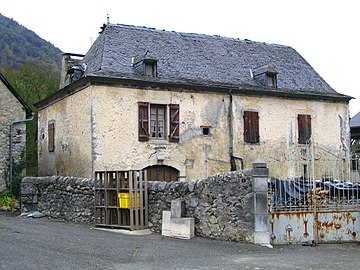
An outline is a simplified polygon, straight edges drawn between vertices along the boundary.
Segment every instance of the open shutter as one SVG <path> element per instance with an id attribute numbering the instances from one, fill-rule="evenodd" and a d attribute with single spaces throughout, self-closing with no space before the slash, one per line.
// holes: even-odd
<path id="1" fill-rule="evenodd" d="M 170 130 L 169 141 L 172 142 L 179 142 L 179 105 L 177 104 L 171 104 L 169 105 L 170 109 Z"/>
<path id="2" fill-rule="evenodd" d="M 139 115 L 138 121 L 139 119 L 139 126 L 138 130 L 139 136 L 139 141 L 148 141 L 149 139 L 149 103 L 143 102 L 139 102 Z"/>
<path id="3" fill-rule="evenodd" d="M 300 114 L 299 116 L 298 114 L 298 143 L 301 144 L 305 144 L 310 142 L 311 136 L 311 116 L 309 115 L 304 115 Z"/>
<path id="4" fill-rule="evenodd" d="M 244 142 L 251 143 L 258 143 L 259 141 L 259 121 L 258 112 L 248 111 L 244 111 Z"/>

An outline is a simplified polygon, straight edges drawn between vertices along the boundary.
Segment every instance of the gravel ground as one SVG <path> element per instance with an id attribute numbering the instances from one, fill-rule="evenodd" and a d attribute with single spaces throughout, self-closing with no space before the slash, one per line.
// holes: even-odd
<path id="1" fill-rule="evenodd" d="M 132 235 L 106 230 L 100 230 L 89 225 L 67 223 L 54 221 L 44 218 L 38 219 L 24 218 L 16 214 L 0 212 L 0 269 L 133 269 L 273 269 L 360 269 L 360 245 L 356 243 L 342 244 L 331 244 L 315 246 L 288 245 L 284 246 L 276 246 L 272 249 L 256 245 L 226 242 L 196 237 L 190 240 L 182 240 L 164 237 L 157 234 Z"/>

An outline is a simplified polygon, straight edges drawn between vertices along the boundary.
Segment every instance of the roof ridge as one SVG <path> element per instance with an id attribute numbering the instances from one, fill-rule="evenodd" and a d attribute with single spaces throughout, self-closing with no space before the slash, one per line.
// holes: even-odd
<path id="1" fill-rule="evenodd" d="M 273 46 L 277 47 L 292 48 L 291 46 L 282 44 L 275 43 L 271 43 L 260 41 L 256 41 L 248 39 L 244 39 L 233 37 L 225 36 L 214 34 L 215 35 L 200 33 L 184 32 L 180 31 L 161 29 L 154 28 L 152 27 L 123 24 L 113 24 L 109 23 L 110 26 L 120 27 L 125 28 L 137 30 L 147 30 L 157 32 L 162 32 L 160 33 L 166 32 L 170 34 L 178 34 L 182 36 L 209 38 L 209 37 L 214 38 L 219 38 L 224 40 L 228 39 L 227 40 L 243 42 L 250 44 L 251 43 Z"/>

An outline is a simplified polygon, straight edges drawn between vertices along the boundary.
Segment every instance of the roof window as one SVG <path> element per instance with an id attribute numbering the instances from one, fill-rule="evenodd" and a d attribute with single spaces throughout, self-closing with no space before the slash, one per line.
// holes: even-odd
<path id="1" fill-rule="evenodd" d="M 252 78 L 260 85 L 272 88 L 277 88 L 277 72 L 274 67 L 272 67 L 269 65 L 263 65 L 258 67 L 257 67 L 250 71 Z"/>
<path id="2" fill-rule="evenodd" d="M 140 74 L 145 76 L 152 77 L 157 77 L 157 62 L 158 60 L 153 55 L 152 56 L 148 50 L 144 55 L 140 55 L 132 58 L 132 65 L 135 71 Z"/>

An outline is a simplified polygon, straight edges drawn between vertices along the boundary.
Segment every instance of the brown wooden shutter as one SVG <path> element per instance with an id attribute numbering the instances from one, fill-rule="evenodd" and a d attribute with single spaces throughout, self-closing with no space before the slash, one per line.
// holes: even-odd
<path id="1" fill-rule="evenodd" d="M 305 144 L 310 142 L 311 136 L 311 116 L 309 115 L 305 115 L 299 114 L 298 117 L 298 143 L 301 144 Z"/>
<path id="2" fill-rule="evenodd" d="M 169 105 L 170 109 L 170 130 L 169 141 L 172 142 L 179 142 L 179 105 L 177 104 L 171 104 Z"/>
<path id="3" fill-rule="evenodd" d="M 48 151 L 50 152 L 54 152 L 55 150 L 55 123 L 53 122 L 48 124 Z"/>
<path id="4" fill-rule="evenodd" d="M 139 136 L 139 141 L 148 141 L 149 139 L 149 103 L 145 102 L 139 102 L 139 119 L 138 117 L 139 122 L 139 126 L 138 130 Z"/>
<path id="5" fill-rule="evenodd" d="M 248 111 L 244 111 L 244 142 L 251 143 L 258 143 L 259 141 L 259 121 L 258 112 Z"/>

